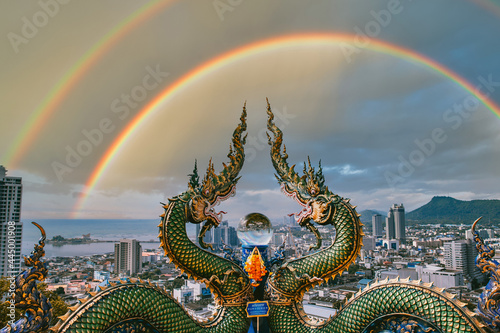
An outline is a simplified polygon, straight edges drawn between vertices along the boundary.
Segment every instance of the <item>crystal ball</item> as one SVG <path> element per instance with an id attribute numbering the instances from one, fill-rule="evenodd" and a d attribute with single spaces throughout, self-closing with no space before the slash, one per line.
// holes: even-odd
<path id="1" fill-rule="evenodd" d="M 237 235 L 243 245 L 267 245 L 271 239 L 273 234 L 272 226 L 270 220 L 264 215 L 260 213 L 250 213 L 241 219 L 237 228 Z"/>

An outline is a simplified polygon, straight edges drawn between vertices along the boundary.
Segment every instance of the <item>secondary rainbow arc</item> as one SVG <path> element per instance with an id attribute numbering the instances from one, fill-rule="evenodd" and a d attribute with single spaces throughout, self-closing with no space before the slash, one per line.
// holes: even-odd
<path id="1" fill-rule="evenodd" d="M 496 2 L 494 1 L 496 0 L 469 0 L 469 2 L 473 3 L 485 10 L 486 12 L 491 13 L 498 17 L 500 17 L 500 3 Z"/>
<path id="2" fill-rule="evenodd" d="M 175 0 L 152 0 L 147 3 L 121 21 L 90 47 L 88 51 L 80 57 L 74 65 L 58 81 L 31 114 L 19 132 L 8 150 L 2 158 L 4 164 L 14 169 L 29 149 L 51 117 L 68 94 L 85 75 L 109 50 L 138 25 L 159 12 Z"/>

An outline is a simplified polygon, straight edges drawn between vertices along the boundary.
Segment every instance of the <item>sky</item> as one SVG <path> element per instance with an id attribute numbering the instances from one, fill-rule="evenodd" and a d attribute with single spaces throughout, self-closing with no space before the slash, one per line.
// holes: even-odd
<path id="1" fill-rule="evenodd" d="M 422 206 L 438 194 L 463 200 L 500 198 L 500 64 L 497 57 L 500 51 L 500 2 L 487 0 L 390 1 L 259 1 L 237 0 L 178 1 L 168 0 L 143 1 L 121 0 L 96 1 L 44 0 L 27 2 L 4 2 L 0 3 L 1 73 L 0 163 L 8 169 L 8 175 L 23 177 L 24 190 L 22 220 L 55 219 L 157 218 L 162 212 L 161 203 L 185 190 L 196 159 L 201 174 L 211 157 L 218 172 L 227 158 L 230 140 L 246 100 L 248 116 L 246 158 L 235 197 L 220 205 L 231 224 L 250 212 L 261 212 L 276 221 L 302 208 L 282 194 L 275 179 L 266 138 L 266 96 L 270 101 L 279 127 L 283 130 L 290 164 L 297 164 L 298 171 L 308 156 L 315 165 L 321 160 L 327 186 L 362 209 L 388 210 L 393 203 L 404 203 L 407 212 Z"/>

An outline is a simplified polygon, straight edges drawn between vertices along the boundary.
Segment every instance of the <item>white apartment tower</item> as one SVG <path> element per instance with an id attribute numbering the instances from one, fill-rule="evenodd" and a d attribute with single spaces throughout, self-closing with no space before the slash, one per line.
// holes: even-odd
<path id="1" fill-rule="evenodd" d="M 115 244 L 115 263 L 114 272 L 117 274 L 124 273 L 130 275 L 141 272 L 142 266 L 141 259 L 142 261 L 142 249 L 140 244 L 137 240 L 133 239 L 121 239 L 119 243 Z"/>
<path id="2" fill-rule="evenodd" d="M 474 278 L 479 282 L 483 281 L 484 277 L 480 270 L 475 266 L 475 259 L 478 253 L 474 243 L 470 240 L 461 240 L 457 241 L 443 243 L 444 253 L 445 268 L 452 268 L 463 272 L 464 276 L 471 282 Z"/>
<path id="3" fill-rule="evenodd" d="M 8 177 L 6 169 L 0 165 L 0 276 L 10 276 L 15 275 L 20 272 L 21 258 L 22 231 L 21 214 L 22 192 L 22 177 Z"/>

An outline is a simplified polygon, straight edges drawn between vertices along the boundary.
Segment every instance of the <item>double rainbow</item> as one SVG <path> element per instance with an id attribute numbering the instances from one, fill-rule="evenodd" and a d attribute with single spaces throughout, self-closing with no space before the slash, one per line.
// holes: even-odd
<path id="1" fill-rule="evenodd" d="M 17 135 L 7 152 L 1 158 L 2 163 L 12 169 L 16 168 L 19 162 L 27 152 L 57 108 L 75 86 L 96 63 L 116 44 L 124 37 L 136 27 L 154 15 L 159 13 L 176 0 L 151 0 L 124 19 L 104 35 L 101 39 L 91 46 L 87 52 L 80 57 L 77 61 L 51 89 L 41 102 L 31 114 Z M 485 11 L 494 15 L 500 17 L 500 5 L 493 0 L 468 0 L 469 2 L 474 3 Z"/>

